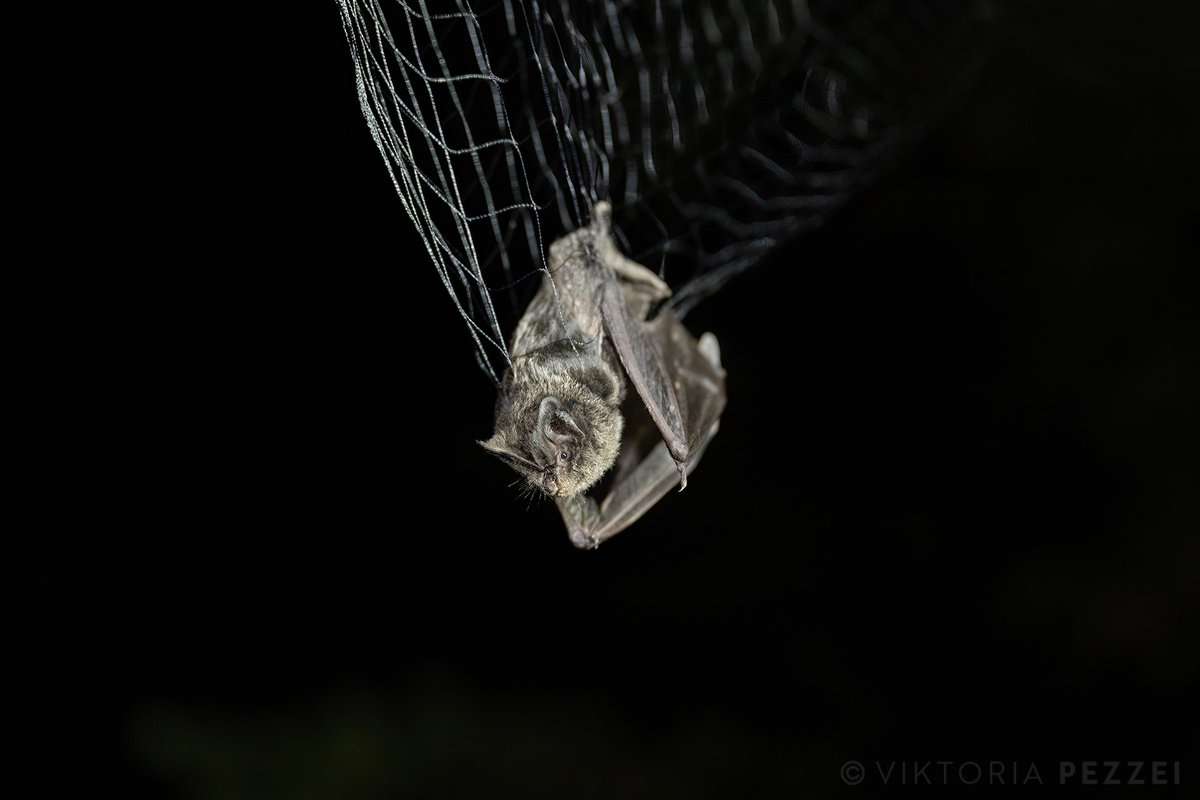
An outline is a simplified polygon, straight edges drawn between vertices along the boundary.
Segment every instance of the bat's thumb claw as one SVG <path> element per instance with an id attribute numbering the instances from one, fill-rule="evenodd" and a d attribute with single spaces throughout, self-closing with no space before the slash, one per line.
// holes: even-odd
<path id="1" fill-rule="evenodd" d="M 680 474 L 680 482 L 679 491 L 682 492 L 687 487 L 688 465 L 686 461 L 682 462 L 676 462 L 676 464 Z"/>

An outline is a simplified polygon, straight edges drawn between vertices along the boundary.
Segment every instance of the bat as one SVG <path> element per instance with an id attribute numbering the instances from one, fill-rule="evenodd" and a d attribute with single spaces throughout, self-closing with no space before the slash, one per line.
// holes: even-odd
<path id="1" fill-rule="evenodd" d="M 715 336 L 708 332 L 696 340 L 668 306 L 651 319 L 650 310 L 670 297 L 671 290 L 654 272 L 622 255 L 611 235 L 609 204 L 596 203 L 591 224 L 556 241 L 550 248 L 550 269 L 515 330 L 510 347 L 513 362 L 500 384 L 493 437 L 479 443 L 523 475 L 531 487 L 554 498 L 574 545 L 591 549 L 631 525 L 679 482 L 681 490 L 717 430 L 725 401 L 725 377 Z M 599 501 L 587 494 L 611 468 L 606 494 Z"/>
<path id="2" fill-rule="evenodd" d="M 715 335 L 692 336 L 681 321 L 686 313 L 783 241 L 811 229 L 876 177 L 937 120 L 982 64 L 993 0 L 911 0 L 899 4 L 870 0 L 503 0 L 476 11 L 468 0 L 337 0 L 354 63 L 359 104 L 398 194 L 474 343 L 478 362 L 498 389 L 493 435 L 479 444 L 517 471 L 529 490 L 553 497 L 575 546 L 592 549 L 632 524 L 677 484 L 682 489 L 717 431 L 726 400 L 725 376 Z M 523 306 L 524 277 L 541 274 L 535 295 Z"/>

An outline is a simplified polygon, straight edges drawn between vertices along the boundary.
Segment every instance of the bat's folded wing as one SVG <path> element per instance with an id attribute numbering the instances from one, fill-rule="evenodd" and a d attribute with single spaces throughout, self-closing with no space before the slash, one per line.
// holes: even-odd
<path id="1" fill-rule="evenodd" d="M 715 336 L 705 333 L 698 342 L 668 308 L 651 322 L 637 324 L 637 334 L 628 329 L 626 341 L 635 348 L 628 359 L 620 353 L 632 380 L 657 436 L 645 436 L 647 425 L 628 424 L 611 487 L 601 501 L 582 495 L 556 500 L 573 543 L 580 548 L 593 548 L 633 523 L 645 513 L 695 468 L 708 444 L 717 431 L 725 402 L 725 377 Z M 641 369 L 641 383 L 632 373 Z M 614 341 L 621 336 L 614 331 Z"/>

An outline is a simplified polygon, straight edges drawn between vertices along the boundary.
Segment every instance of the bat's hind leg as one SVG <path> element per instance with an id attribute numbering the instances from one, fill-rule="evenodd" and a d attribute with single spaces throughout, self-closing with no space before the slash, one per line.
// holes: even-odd
<path id="1" fill-rule="evenodd" d="M 670 297 L 672 293 L 668 285 L 654 272 L 642 265 L 626 257 L 613 247 L 606 256 L 609 263 L 620 280 L 633 285 L 648 293 L 653 301 L 659 301 Z"/>
<path id="2" fill-rule="evenodd" d="M 617 247 L 611 235 L 611 207 L 608 202 L 597 202 L 594 209 L 592 227 L 594 234 L 593 240 L 599 256 L 613 271 L 621 281 L 644 291 L 652 302 L 669 298 L 672 293 L 667 283 L 651 270 L 624 255 Z"/>

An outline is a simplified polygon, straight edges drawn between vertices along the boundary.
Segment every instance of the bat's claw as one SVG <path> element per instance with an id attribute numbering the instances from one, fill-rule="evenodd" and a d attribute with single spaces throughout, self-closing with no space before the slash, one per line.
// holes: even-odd
<path id="1" fill-rule="evenodd" d="M 680 480 L 679 491 L 682 492 L 687 487 L 688 469 L 688 463 L 685 461 L 678 461 L 675 463 L 680 474 Z"/>

